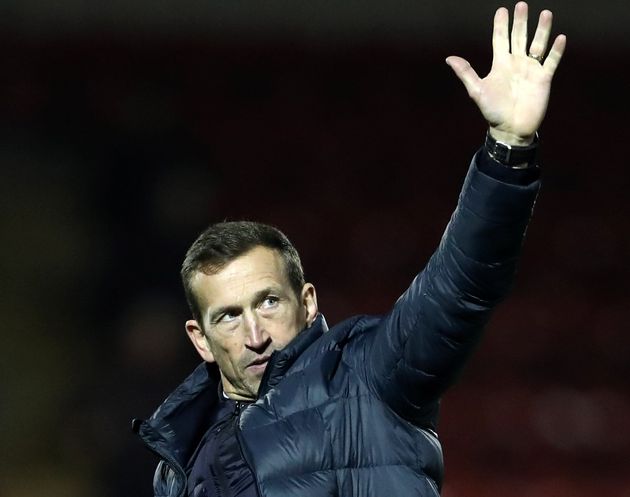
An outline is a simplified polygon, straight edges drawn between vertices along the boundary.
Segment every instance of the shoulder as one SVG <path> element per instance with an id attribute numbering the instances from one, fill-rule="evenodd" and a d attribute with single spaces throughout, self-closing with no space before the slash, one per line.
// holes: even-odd
<path id="1" fill-rule="evenodd" d="M 343 348 L 350 343 L 363 337 L 376 330 L 383 319 L 383 316 L 365 315 L 355 315 L 333 326 L 328 332 L 324 334 L 321 340 L 324 349 L 337 348 Z"/>
<path id="2" fill-rule="evenodd" d="M 329 362 L 343 362 L 352 369 L 367 358 L 374 337 L 384 322 L 384 317 L 376 315 L 355 315 L 335 325 L 319 339 L 312 351 L 311 360 L 325 360 Z"/>

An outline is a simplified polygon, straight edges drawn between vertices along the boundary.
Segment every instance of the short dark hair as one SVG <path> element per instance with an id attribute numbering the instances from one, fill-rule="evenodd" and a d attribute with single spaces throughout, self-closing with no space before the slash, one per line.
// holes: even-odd
<path id="1" fill-rule="evenodd" d="M 235 259 L 258 246 L 266 247 L 278 251 L 283 258 L 286 274 L 290 284 L 296 295 L 299 296 L 305 282 L 302 264 L 298 253 L 285 234 L 273 226 L 253 221 L 224 221 L 212 225 L 202 232 L 193 243 L 187 252 L 181 268 L 181 276 L 187 301 L 194 318 L 203 329 L 201 308 L 192 288 L 192 277 L 199 271 L 209 274 L 213 274 L 219 271 L 230 262 Z"/>

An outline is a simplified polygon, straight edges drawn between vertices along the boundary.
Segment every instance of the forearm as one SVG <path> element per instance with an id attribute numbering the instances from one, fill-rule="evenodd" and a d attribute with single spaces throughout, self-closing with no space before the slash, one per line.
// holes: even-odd
<path id="1" fill-rule="evenodd" d="M 450 377 L 451 372 L 459 369 L 474 346 L 493 309 L 506 295 L 513 281 L 526 229 L 539 187 L 538 181 L 523 185 L 508 184 L 490 177 L 473 164 L 466 178 L 458 203 L 438 248 L 430 260 L 421 278 L 409 290 L 409 303 L 400 302 L 402 313 L 418 309 L 416 329 L 411 333 L 405 354 L 410 362 L 430 375 Z"/>
<path id="2" fill-rule="evenodd" d="M 425 269 L 414 281 L 398 301 L 374 339 L 370 364 L 373 384 L 390 404 L 398 406 L 396 411 L 417 412 L 426 403 L 436 399 L 453 382 L 476 344 L 493 309 L 506 295 L 513 280 L 525 232 L 539 187 L 537 179 L 525 185 L 511 184 L 498 180 L 479 170 L 474 160 L 460 195 L 458 203 L 440 243 Z"/>

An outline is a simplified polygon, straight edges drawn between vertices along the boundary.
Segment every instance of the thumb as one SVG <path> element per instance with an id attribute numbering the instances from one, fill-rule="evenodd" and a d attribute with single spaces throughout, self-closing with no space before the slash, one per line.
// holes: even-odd
<path id="1" fill-rule="evenodd" d="M 450 56 L 446 58 L 446 62 L 451 68 L 456 75 L 463 83 L 470 97 L 474 99 L 476 94 L 478 93 L 478 89 L 480 78 L 469 62 L 462 58 L 457 56 Z"/>

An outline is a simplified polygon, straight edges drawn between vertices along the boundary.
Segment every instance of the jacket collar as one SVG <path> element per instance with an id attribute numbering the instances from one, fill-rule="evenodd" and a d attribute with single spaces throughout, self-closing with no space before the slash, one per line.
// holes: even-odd
<path id="1" fill-rule="evenodd" d="M 218 386 L 220 382 L 220 374 L 217 365 L 204 362 L 197 367 L 184 381 L 177 389 L 172 392 L 147 421 L 134 420 L 132 425 L 133 429 L 149 447 L 163 457 L 173 459 L 181 466 L 184 467 L 199 441 L 209 427 L 212 417 L 208 414 L 213 411 L 219 400 L 218 394 Z"/>
<path id="2" fill-rule="evenodd" d="M 273 353 L 270 358 L 259 388 L 258 394 L 258 398 L 263 397 L 266 393 L 277 385 L 297 359 L 306 349 L 326 332 L 328 328 L 325 318 L 322 314 L 318 314 L 316 318 L 310 326 L 306 328 L 299 334 L 284 348 Z"/>
<path id="3" fill-rule="evenodd" d="M 176 390 L 172 392 L 148 420 L 133 420 L 132 429 L 140 436 L 149 447 L 163 457 L 174 459 L 181 467 L 185 466 L 200 440 L 211 424 L 213 418 L 212 414 L 219 401 L 220 372 L 217 365 L 203 362 L 193 371 Z M 329 330 L 323 315 L 319 314 L 311 326 L 305 329 L 284 348 L 272 354 L 259 387 L 258 398 L 263 396 L 280 382 L 283 376 L 301 354 L 324 333 Z"/>

